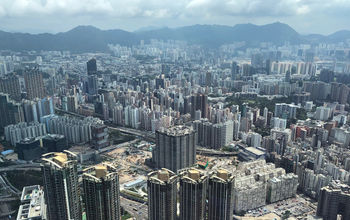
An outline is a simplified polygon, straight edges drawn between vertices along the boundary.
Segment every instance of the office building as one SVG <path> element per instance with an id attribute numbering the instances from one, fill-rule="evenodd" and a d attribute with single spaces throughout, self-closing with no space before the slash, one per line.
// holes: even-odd
<path id="1" fill-rule="evenodd" d="M 163 168 L 163 169 L 149 173 L 148 176 L 147 186 L 148 188 L 148 219 L 151 220 L 161 220 L 159 219 L 176 220 L 177 218 L 177 188 L 178 178 L 176 174 L 169 170 Z"/>
<path id="2" fill-rule="evenodd" d="M 90 95 L 96 95 L 98 91 L 98 79 L 96 75 L 89 75 L 86 84 L 87 82 L 87 93 Z"/>
<path id="3" fill-rule="evenodd" d="M 46 93 L 45 94 L 45 89 L 42 75 L 37 68 L 32 70 L 27 70 L 24 74 L 24 78 L 26 87 L 27 95 L 27 99 L 31 100 L 35 98 L 44 98 Z"/>
<path id="4" fill-rule="evenodd" d="M 233 217 L 233 199 L 234 199 L 233 195 L 234 179 L 233 175 L 226 170 L 220 169 L 210 175 L 209 179 L 208 204 L 208 220 L 218 220 L 216 219 L 225 220 L 231 220 Z"/>
<path id="5" fill-rule="evenodd" d="M 40 186 L 39 185 L 35 185 L 33 186 L 27 186 L 23 188 L 20 200 L 21 200 L 21 204 L 19 208 L 17 216 L 17 220 L 47 220 L 46 206 L 44 196 L 44 192 Z"/>
<path id="6" fill-rule="evenodd" d="M 193 220 L 200 220 L 205 219 L 206 215 L 206 204 L 208 181 L 208 177 L 202 172 L 198 170 L 194 169 L 187 169 L 179 172 L 180 180 L 180 194 L 179 192 L 180 200 L 180 220 L 186 220 L 190 219 Z"/>
<path id="7" fill-rule="evenodd" d="M 338 220 L 337 216 L 341 214 L 341 219 L 350 219 L 350 189 L 349 185 L 337 183 L 338 182 L 332 182 L 330 185 L 322 188 L 318 200 L 317 213 L 316 211 L 317 216 L 321 217 L 325 220 Z"/>
<path id="8" fill-rule="evenodd" d="M 87 63 L 87 71 L 88 75 L 95 75 L 97 72 L 97 65 L 96 60 L 97 59 L 94 58 L 90 59 Z"/>
<path id="9" fill-rule="evenodd" d="M 42 156 L 43 153 L 45 153 L 44 149 L 42 145 L 42 142 L 40 138 L 32 138 L 28 139 L 28 138 L 22 140 L 16 144 L 16 148 L 18 155 L 18 159 L 23 160 L 30 161 L 38 159 Z"/>
<path id="10" fill-rule="evenodd" d="M 87 220 L 120 220 L 120 209 L 119 180 L 117 170 L 112 166 L 108 164 L 104 164 L 88 168 L 83 171 L 83 186 L 84 194 L 83 199 L 85 206 Z"/>
<path id="11" fill-rule="evenodd" d="M 168 129 L 163 129 L 156 131 L 156 147 L 152 154 L 152 158 L 155 163 L 156 167 L 161 168 L 166 168 L 175 172 L 180 169 L 192 166 L 196 161 L 196 133 L 191 127 L 183 126 L 176 126 Z"/>
<path id="12" fill-rule="evenodd" d="M 68 144 L 66 139 L 65 136 L 57 134 L 48 134 L 42 138 L 43 146 L 45 150 L 45 152 L 49 153 L 50 152 L 61 152 L 68 149 Z"/>
<path id="13" fill-rule="evenodd" d="M 68 151 L 64 151 L 63 153 L 50 153 L 43 155 L 41 166 L 42 168 L 44 189 L 45 199 L 47 206 L 48 219 L 53 220 L 66 220 L 68 219 L 81 220 L 82 218 L 80 203 L 80 193 L 78 180 L 76 155 Z"/>

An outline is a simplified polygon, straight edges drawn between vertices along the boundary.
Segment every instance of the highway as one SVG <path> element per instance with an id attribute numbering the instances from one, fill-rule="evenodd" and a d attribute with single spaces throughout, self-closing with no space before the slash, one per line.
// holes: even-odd
<path id="1" fill-rule="evenodd" d="M 14 171 L 31 170 L 39 171 L 41 170 L 40 165 L 40 163 L 34 163 L 30 164 L 23 164 L 13 165 L 6 167 L 4 167 L 0 168 L 0 173 L 10 171 Z"/>
<path id="2" fill-rule="evenodd" d="M 143 220 L 148 218 L 148 207 L 145 203 L 141 203 L 130 200 L 123 197 L 120 197 L 120 200 L 121 206 L 137 220 Z"/>
<path id="3" fill-rule="evenodd" d="M 140 140 L 137 139 L 127 142 L 116 145 L 112 145 L 104 148 L 99 149 L 99 153 L 103 153 L 107 152 L 123 147 L 130 145 L 137 142 L 138 141 Z"/>

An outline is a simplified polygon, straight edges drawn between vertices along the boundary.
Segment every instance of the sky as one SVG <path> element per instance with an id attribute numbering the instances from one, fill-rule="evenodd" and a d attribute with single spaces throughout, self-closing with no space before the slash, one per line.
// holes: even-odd
<path id="1" fill-rule="evenodd" d="M 350 30 L 350 0 L 0 0 L 0 30 L 15 32 L 41 33 L 43 32 L 54 33 L 67 31 L 79 25 L 92 25 L 102 29 L 121 29 L 129 31 L 134 31 L 144 27 L 177 27 L 198 24 L 217 24 L 233 26 L 237 24 L 251 23 L 261 25 L 279 21 L 288 24 L 300 33 L 305 34 L 315 33 L 320 34 L 330 34 L 336 31 L 345 29 Z"/>

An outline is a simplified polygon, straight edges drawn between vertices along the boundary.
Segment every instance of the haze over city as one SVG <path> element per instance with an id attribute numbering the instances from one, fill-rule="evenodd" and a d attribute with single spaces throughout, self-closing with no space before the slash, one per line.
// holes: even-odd
<path id="1" fill-rule="evenodd" d="M 0 0 L 0 220 L 307 220 L 350 220 L 350 53 L 349 0 L 143 0 Z"/>

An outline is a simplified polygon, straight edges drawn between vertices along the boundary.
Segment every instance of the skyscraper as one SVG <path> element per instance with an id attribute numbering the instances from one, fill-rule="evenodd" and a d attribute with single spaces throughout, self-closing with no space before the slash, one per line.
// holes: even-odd
<path id="1" fill-rule="evenodd" d="M 234 179 L 232 175 L 226 170 L 221 169 L 216 171 L 216 173 L 211 174 L 209 181 L 208 209 L 208 220 L 218 220 L 216 219 L 225 220 L 231 220 L 233 215 L 233 200 L 234 196 L 233 195 Z"/>
<path id="2" fill-rule="evenodd" d="M 96 95 L 98 91 L 98 80 L 96 75 L 89 75 L 87 81 L 87 93 L 90 95 Z"/>
<path id="3" fill-rule="evenodd" d="M 196 220 L 200 220 L 205 219 L 206 215 L 206 204 L 208 181 L 208 176 L 204 175 L 204 173 L 198 170 L 194 169 L 188 169 L 183 171 L 179 173 L 180 179 L 180 220 L 189 220 L 187 219 Z"/>
<path id="4" fill-rule="evenodd" d="M 87 63 L 87 71 L 88 75 L 93 75 L 97 73 L 97 67 L 96 60 L 97 59 L 94 58 L 90 59 Z"/>
<path id="5" fill-rule="evenodd" d="M 148 179 L 147 183 L 148 189 L 148 220 L 159 220 L 163 219 L 172 220 L 177 220 L 177 186 L 178 178 L 176 174 L 169 170 L 165 169 L 160 169 L 162 170 L 155 171 L 148 174 Z"/>
<path id="6" fill-rule="evenodd" d="M 83 180 L 84 200 L 86 212 L 87 220 L 120 220 L 120 215 L 119 180 L 117 170 L 112 166 L 108 164 L 103 164 L 88 168 L 83 171 Z"/>
<path id="7" fill-rule="evenodd" d="M 36 69 L 28 70 L 26 71 L 24 75 L 25 85 L 26 85 L 27 97 L 30 101 L 31 100 L 35 98 L 44 98 L 45 96 L 45 91 L 43 79 L 41 72 L 40 74 L 38 68 L 34 68 Z"/>
<path id="8" fill-rule="evenodd" d="M 156 148 L 153 152 L 152 158 L 158 168 L 166 168 L 175 172 L 180 169 L 191 166 L 195 163 L 196 159 L 196 133 L 192 127 L 182 126 L 176 126 L 168 129 L 164 129 L 156 131 Z"/>
<path id="9" fill-rule="evenodd" d="M 77 172 L 77 164 L 76 155 L 68 151 L 64 151 L 63 153 L 50 153 L 43 155 L 41 167 L 42 167 L 43 177 L 44 190 L 45 194 L 45 200 L 47 204 L 48 219 L 53 220 L 68 220 L 66 219 L 75 220 L 81 220 L 82 217 L 80 204 L 79 193 L 78 177 Z"/>

